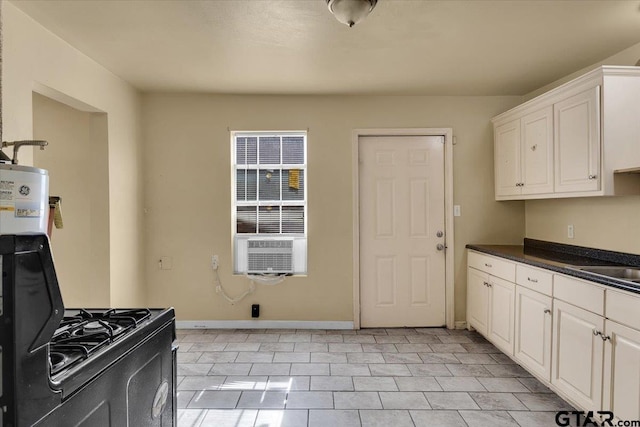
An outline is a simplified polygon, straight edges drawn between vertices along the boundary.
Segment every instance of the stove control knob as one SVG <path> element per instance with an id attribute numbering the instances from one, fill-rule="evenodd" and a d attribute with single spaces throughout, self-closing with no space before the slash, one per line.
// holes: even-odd
<path id="1" fill-rule="evenodd" d="M 169 385 L 165 380 L 158 388 L 155 395 L 153 402 L 152 411 L 152 418 L 155 419 L 159 417 L 163 412 L 167 402 L 168 398 L 169 390 Z"/>

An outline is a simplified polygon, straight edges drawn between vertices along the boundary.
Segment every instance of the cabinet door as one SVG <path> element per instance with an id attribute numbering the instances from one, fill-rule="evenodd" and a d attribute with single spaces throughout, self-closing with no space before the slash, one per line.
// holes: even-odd
<path id="1" fill-rule="evenodd" d="M 472 268 L 468 268 L 468 275 L 467 286 L 468 290 L 467 297 L 467 323 L 474 328 L 485 337 L 487 333 L 488 313 L 488 291 L 489 275 Z"/>
<path id="2" fill-rule="evenodd" d="M 547 381 L 551 381 L 551 362 L 552 320 L 552 298 L 542 294 L 516 285 L 515 298 L 515 340 L 514 356 L 520 363 L 524 367 Z"/>
<path id="3" fill-rule="evenodd" d="M 606 320 L 605 330 L 607 339 L 605 346 L 605 364 L 603 395 L 603 409 L 612 411 L 618 420 L 640 420 L 640 331 Z"/>
<path id="4" fill-rule="evenodd" d="M 600 334 L 604 329 L 604 318 L 600 316 L 556 299 L 554 300 L 552 374 L 551 382 L 568 396 L 583 409 L 600 408 L 602 392 L 603 344 Z"/>
<path id="5" fill-rule="evenodd" d="M 494 128 L 494 150 L 495 172 L 495 197 L 521 195 L 521 170 L 520 161 L 521 157 L 520 152 L 520 118 Z"/>
<path id="6" fill-rule="evenodd" d="M 513 355 L 514 347 L 514 315 L 515 284 L 492 276 L 489 277 L 489 309 L 488 332 L 487 338 L 497 347 L 509 355 Z"/>
<path id="7" fill-rule="evenodd" d="M 554 114 L 555 178 L 555 192 L 571 192 L 594 191 L 599 190 L 600 178 L 600 95 L 599 86 L 584 92 L 580 93 L 560 102 L 554 104 Z"/>
<path id="8" fill-rule="evenodd" d="M 521 120 L 521 175 L 523 184 L 522 189 L 522 194 L 534 194 L 553 193 L 554 184 L 553 179 L 553 108 L 550 106 L 542 110 L 524 116 Z"/>

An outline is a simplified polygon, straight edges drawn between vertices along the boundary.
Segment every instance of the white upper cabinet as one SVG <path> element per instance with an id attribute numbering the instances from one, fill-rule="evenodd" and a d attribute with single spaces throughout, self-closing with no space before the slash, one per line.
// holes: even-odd
<path id="1" fill-rule="evenodd" d="M 548 193 L 553 191 L 553 115 L 551 106 L 541 110 L 528 114 L 521 119 L 522 137 L 521 143 L 522 173 L 522 194 L 539 194 Z"/>
<path id="2" fill-rule="evenodd" d="M 557 103 L 553 105 L 554 112 L 555 134 L 555 192 L 564 192 L 595 191 L 599 189 L 600 157 L 600 99 L 598 86 L 573 96 L 563 101 Z"/>
<path id="3" fill-rule="evenodd" d="M 494 133 L 495 167 L 495 191 L 496 197 L 517 195 L 521 194 L 521 168 L 520 149 L 521 145 L 520 140 L 520 125 L 521 121 L 517 119 L 495 127 Z"/>
<path id="4" fill-rule="evenodd" d="M 621 195 L 640 194 L 640 174 L 627 173 L 640 171 L 640 76 L 640 67 L 617 67 L 605 66 L 588 73 L 506 112 L 494 118 L 495 199 L 504 200 Z"/>
<path id="5" fill-rule="evenodd" d="M 495 192 L 497 198 L 509 198 L 523 194 L 541 194 L 553 191 L 553 111 L 551 106 L 541 110 L 530 113 L 521 118 L 510 121 L 495 127 L 494 147 L 495 153 Z"/>

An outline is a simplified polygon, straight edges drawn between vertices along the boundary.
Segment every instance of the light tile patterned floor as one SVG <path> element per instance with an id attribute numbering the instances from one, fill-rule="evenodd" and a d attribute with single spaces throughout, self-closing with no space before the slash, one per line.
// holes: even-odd
<path id="1" fill-rule="evenodd" d="M 179 427 L 211 426 L 219 427 L 234 426 L 287 427 L 412 426 L 447 427 L 556 426 L 555 415 L 560 410 L 574 409 L 476 333 L 463 330 L 449 330 L 438 328 L 398 328 L 394 329 L 365 329 L 357 331 L 301 330 L 178 330 L 178 407 Z"/>

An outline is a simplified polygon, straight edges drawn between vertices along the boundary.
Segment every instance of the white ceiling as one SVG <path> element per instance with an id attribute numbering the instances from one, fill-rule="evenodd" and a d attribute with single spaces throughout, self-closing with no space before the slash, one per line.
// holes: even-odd
<path id="1" fill-rule="evenodd" d="M 640 1 L 603 1 L 515 0 L 481 1 L 381 0 L 368 18 L 351 29 L 337 22 L 327 9 L 325 0 L 200 0 L 178 1 L 163 0 L 23 1 L 13 0 L 14 4 L 63 39 L 139 89 L 146 91 L 188 91 L 247 94 L 417 94 L 440 95 L 522 95 L 640 42 Z"/>

